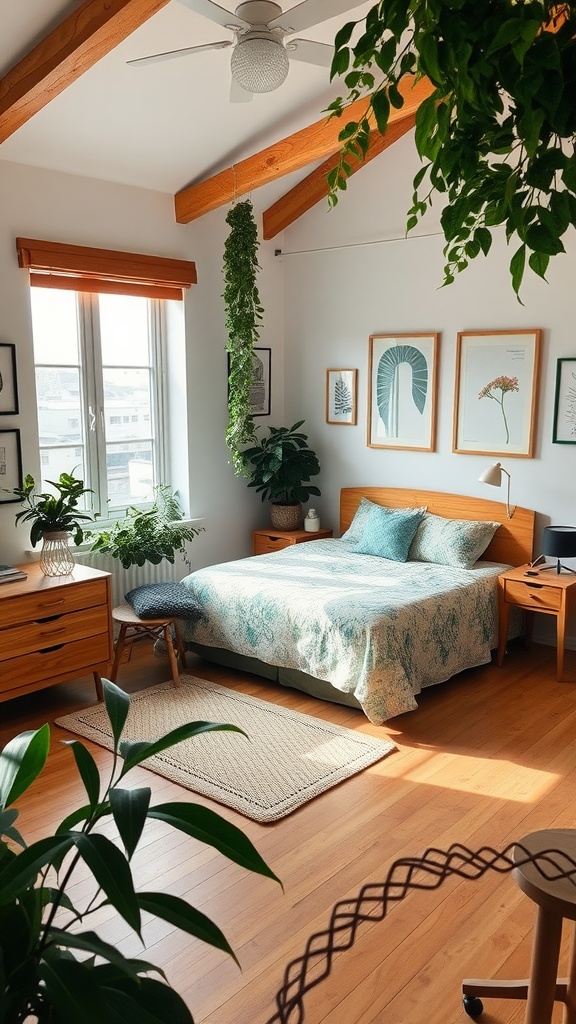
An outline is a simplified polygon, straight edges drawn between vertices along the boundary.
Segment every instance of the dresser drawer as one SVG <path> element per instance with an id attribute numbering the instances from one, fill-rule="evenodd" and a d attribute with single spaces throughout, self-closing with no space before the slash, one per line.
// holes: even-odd
<path id="1" fill-rule="evenodd" d="M 27 686 L 50 680 L 57 682 L 92 671 L 92 666 L 104 665 L 111 660 L 111 653 L 108 633 L 102 633 L 79 641 L 57 644 L 45 650 L 22 655 L 2 662 L 0 666 L 0 691 L 4 692 L 16 688 L 20 688 L 25 680 Z"/>
<path id="2" fill-rule="evenodd" d="M 105 604 L 80 611 L 46 619 L 40 622 L 30 622 L 0 630 L 0 662 L 22 655 L 46 649 L 57 644 L 68 643 L 97 634 L 106 633 L 108 628 L 108 610 Z"/>
<path id="3" fill-rule="evenodd" d="M 536 610 L 548 610 L 556 612 L 561 608 L 562 598 L 562 592 L 559 588 L 531 583 L 525 583 L 513 580 L 505 580 L 505 600 L 509 603 Z"/>
<path id="4" fill-rule="evenodd" d="M 69 585 L 40 589 L 35 592 L 3 600 L 0 605 L 0 627 L 19 625 L 26 622 L 38 622 L 57 615 L 101 605 L 107 605 L 107 585 L 105 579 L 96 579 L 77 585 Z"/>
<path id="5" fill-rule="evenodd" d="M 263 535 L 258 535 L 254 537 L 253 552 L 255 555 L 269 553 L 283 549 L 294 544 L 294 540 L 289 537 L 279 537 Z"/>

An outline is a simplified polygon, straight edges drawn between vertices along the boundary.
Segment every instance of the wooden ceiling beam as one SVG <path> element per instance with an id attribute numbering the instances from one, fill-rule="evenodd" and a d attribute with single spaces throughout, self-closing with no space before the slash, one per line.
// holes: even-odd
<path id="1" fill-rule="evenodd" d="M 338 164 L 339 152 L 329 158 L 263 213 L 263 240 L 270 240 L 328 195 L 327 174 Z M 412 113 L 398 121 L 389 124 L 385 135 L 374 129 L 370 135 L 369 147 L 363 159 L 348 157 L 347 162 L 351 168 L 351 175 L 359 170 L 402 137 L 414 127 L 416 114 Z"/>
<path id="2" fill-rule="evenodd" d="M 294 172 L 311 163 L 333 155 L 339 148 L 338 136 L 345 123 L 362 117 L 366 109 L 366 98 L 362 98 L 349 106 L 342 117 L 324 118 L 202 182 L 189 186 L 175 195 L 175 214 L 177 223 L 188 223 L 221 206 L 230 203 L 235 199 L 284 175 Z M 434 89 L 426 78 L 413 85 L 413 80 L 404 82 L 401 90 L 405 100 L 403 108 L 391 112 L 389 124 L 404 119 L 415 112 L 420 104 Z"/>
<path id="3" fill-rule="evenodd" d="M 69 15 L 0 80 L 0 143 L 4 141 L 35 114 L 154 14 L 168 4 L 169 0 L 86 0 Z"/>

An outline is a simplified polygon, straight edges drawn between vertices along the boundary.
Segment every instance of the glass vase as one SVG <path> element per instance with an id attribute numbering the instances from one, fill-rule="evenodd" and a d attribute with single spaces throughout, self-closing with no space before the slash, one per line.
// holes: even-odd
<path id="1" fill-rule="evenodd" d="M 69 531 L 56 531 L 43 534 L 43 544 L 40 556 L 40 568 L 45 576 L 67 576 L 73 571 L 75 564 L 69 545 Z"/>

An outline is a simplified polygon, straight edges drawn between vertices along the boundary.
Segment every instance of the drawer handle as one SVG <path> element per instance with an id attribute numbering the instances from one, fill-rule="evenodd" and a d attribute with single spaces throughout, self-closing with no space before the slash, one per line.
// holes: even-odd
<path id="1" fill-rule="evenodd" d="M 40 632 L 40 637 L 56 635 L 54 634 L 65 632 L 66 627 L 58 627 L 60 628 Z"/>
<path id="2" fill-rule="evenodd" d="M 526 583 L 525 585 L 529 588 L 539 590 L 543 589 L 543 585 L 542 584 L 534 583 Z"/>
<path id="3" fill-rule="evenodd" d="M 55 607 L 61 605 L 65 603 L 64 599 L 62 599 L 45 602 L 39 604 L 39 607 L 44 608 L 50 608 Z"/>

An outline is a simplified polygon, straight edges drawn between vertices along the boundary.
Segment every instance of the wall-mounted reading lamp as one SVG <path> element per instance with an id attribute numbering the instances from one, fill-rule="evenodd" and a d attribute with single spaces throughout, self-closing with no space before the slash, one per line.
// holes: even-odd
<path id="1" fill-rule="evenodd" d="M 505 474 L 507 481 L 506 513 L 508 518 L 512 518 L 515 508 L 510 508 L 510 474 L 501 466 L 500 461 L 488 467 L 479 477 L 479 481 L 494 486 L 501 486 L 502 480 L 502 474 Z"/>

